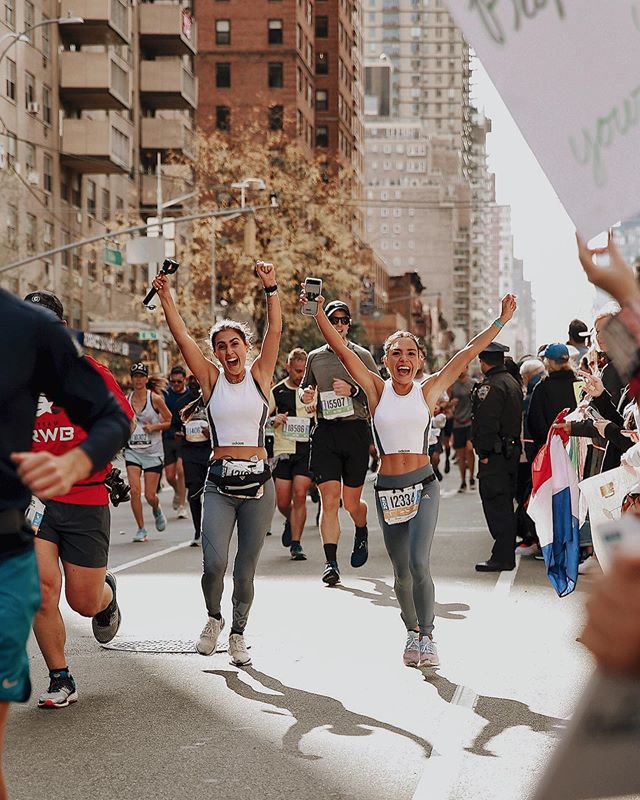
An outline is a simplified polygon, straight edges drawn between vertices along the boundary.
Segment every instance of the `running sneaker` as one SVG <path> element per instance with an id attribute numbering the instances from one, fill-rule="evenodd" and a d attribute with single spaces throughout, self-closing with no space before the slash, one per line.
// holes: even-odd
<path id="1" fill-rule="evenodd" d="M 289 519 L 285 520 L 283 531 L 281 537 L 282 545 L 285 547 L 291 547 L 292 538 L 291 525 Z"/>
<path id="2" fill-rule="evenodd" d="M 172 507 L 174 511 L 177 511 L 180 506 L 177 493 L 174 490 L 174 493 L 172 503 Z"/>
<path id="3" fill-rule="evenodd" d="M 243 634 L 232 634 L 229 636 L 228 653 L 231 657 L 231 663 L 236 666 L 247 666 L 251 664 L 251 657 L 248 651 Z"/>
<path id="4" fill-rule="evenodd" d="M 476 483 L 475 479 L 474 478 L 470 478 L 469 483 L 469 488 L 471 489 L 475 489 Z"/>
<path id="5" fill-rule="evenodd" d="M 38 702 L 38 707 L 43 708 L 64 708 L 78 701 L 78 695 L 75 680 L 67 671 L 62 672 L 54 672 L 50 673 L 50 682 L 48 690 L 39 697 Z"/>
<path id="6" fill-rule="evenodd" d="M 208 656 L 215 652 L 218 638 L 221 631 L 224 627 L 224 618 L 219 620 L 210 616 L 204 627 L 196 644 L 196 649 L 199 654 Z"/>
<path id="7" fill-rule="evenodd" d="M 319 491 L 316 485 L 313 485 L 309 490 L 309 497 L 313 503 L 320 503 L 320 496 Z"/>
<path id="8" fill-rule="evenodd" d="M 194 537 L 194 538 L 190 543 L 190 547 L 200 547 L 201 545 L 201 541 L 200 537 Z"/>
<path id="9" fill-rule="evenodd" d="M 409 630 L 407 633 L 407 639 L 404 650 L 403 659 L 405 666 L 412 667 L 419 667 L 420 658 L 419 634 L 415 631 Z"/>
<path id="10" fill-rule="evenodd" d="M 189 517 L 188 510 L 186 505 L 183 505 L 178 507 L 177 512 L 177 518 L 180 519 L 188 519 Z"/>
<path id="11" fill-rule="evenodd" d="M 148 536 L 147 532 L 145 528 L 139 528 L 133 538 L 133 542 L 148 542 Z"/>
<path id="12" fill-rule="evenodd" d="M 438 467 L 434 466 L 433 467 L 434 474 L 439 482 L 443 481 L 443 476 Z"/>
<path id="13" fill-rule="evenodd" d="M 368 533 L 362 537 L 357 535 L 354 539 L 353 551 L 351 555 L 350 563 L 353 568 L 358 568 L 364 565 L 368 558 Z"/>
<path id="14" fill-rule="evenodd" d="M 337 561 L 330 561 L 326 563 L 322 577 L 322 581 L 329 586 L 333 586 L 340 582 L 340 575 Z"/>
<path id="15" fill-rule="evenodd" d="M 448 456 L 446 459 L 444 470 L 445 474 L 449 474 L 451 468 L 450 464 L 450 460 Z"/>
<path id="16" fill-rule="evenodd" d="M 110 572 L 106 572 L 105 582 L 112 588 L 113 596 L 111 603 L 102 611 L 95 615 L 92 619 L 92 628 L 95 639 L 101 644 L 105 644 L 109 642 L 114 638 L 118 631 L 121 623 L 121 613 L 117 602 L 116 591 L 116 581 L 115 576 Z"/>
<path id="17" fill-rule="evenodd" d="M 295 561 L 301 561 L 306 560 L 306 556 L 299 541 L 291 543 L 290 549 L 291 559 Z"/>
<path id="18" fill-rule="evenodd" d="M 538 553 L 540 548 L 537 543 L 527 543 L 523 542 L 515 548 L 515 554 L 522 556 L 534 556 Z"/>
<path id="19" fill-rule="evenodd" d="M 164 531 L 166 527 L 166 518 L 159 504 L 153 511 L 153 516 L 154 516 L 156 531 L 160 532 Z"/>
<path id="20" fill-rule="evenodd" d="M 462 482 L 458 490 L 458 493 L 465 493 L 467 488 L 466 482 Z"/>
<path id="21" fill-rule="evenodd" d="M 440 663 L 436 647 L 434 641 L 429 636 L 424 635 L 419 641 L 420 667 L 436 667 L 440 665 Z"/>

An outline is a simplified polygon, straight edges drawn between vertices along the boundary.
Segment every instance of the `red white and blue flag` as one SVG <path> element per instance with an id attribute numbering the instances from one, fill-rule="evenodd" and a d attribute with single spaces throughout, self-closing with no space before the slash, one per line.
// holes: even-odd
<path id="1" fill-rule="evenodd" d="M 546 443 L 537 454 L 532 467 L 532 491 L 527 510 L 534 522 L 545 562 L 549 580 L 560 597 L 566 596 L 574 590 L 577 581 L 579 557 L 579 497 L 578 478 L 566 449 L 569 434 L 551 427 Z M 566 409 L 558 415 L 555 422 L 562 422 L 567 413 Z"/>

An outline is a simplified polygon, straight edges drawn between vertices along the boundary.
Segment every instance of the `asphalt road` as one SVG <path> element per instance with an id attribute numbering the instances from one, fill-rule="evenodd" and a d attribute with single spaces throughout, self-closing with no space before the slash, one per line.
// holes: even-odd
<path id="1" fill-rule="evenodd" d="M 92 639 L 90 623 L 64 608 L 68 629 L 68 660 L 78 684 L 80 701 L 69 709 L 40 711 L 34 701 L 47 684 L 46 670 L 36 646 L 30 645 L 34 698 L 10 712 L 5 761 L 12 800 L 125 800 L 208 796 L 224 800 L 298 798 L 446 800 L 527 798 L 591 670 L 590 660 L 578 641 L 584 596 L 595 576 L 583 576 L 574 594 L 560 601 L 547 582 L 541 562 L 523 558 L 514 574 L 477 574 L 473 564 L 489 556 L 490 545 L 477 492 L 458 495 L 454 472 L 445 479 L 432 560 L 437 600 L 436 637 L 442 665 L 438 670 L 406 669 L 401 660 L 405 634 L 394 597 L 391 570 L 374 513 L 370 513 L 370 559 L 359 571 L 348 567 L 353 531 L 345 516 L 339 556 L 343 585 L 329 589 L 320 582 L 323 559 L 312 503 L 303 542 L 309 561 L 292 563 L 280 541 L 282 521 L 277 513 L 259 565 L 255 601 L 247 633 L 254 665 L 242 671 L 230 665 L 226 651 L 205 658 L 192 651 L 193 643 L 206 619 L 200 590 L 201 550 L 184 546 L 191 537 L 190 522 L 176 520 L 170 509 L 171 492 L 162 493 L 169 528 L 144 545 L 130 542 L 135 529 L 128 505 L 113 511 L 111 565 L 116 568 L 123 623 L 113 649 L 103 649 Z M 223 614 L 229 620 L 231 585 L 226 583 Z M 370 481 L 365 494 L 372 507 Z"/>

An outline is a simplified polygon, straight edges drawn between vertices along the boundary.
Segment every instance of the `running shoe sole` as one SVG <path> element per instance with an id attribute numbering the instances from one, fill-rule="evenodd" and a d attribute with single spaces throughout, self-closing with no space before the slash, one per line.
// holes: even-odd
<path id="1" fill-rule="evenodd" d="M 112 588 L 113 596 L 116 604 L 115 615 L 115 620 L 104 626 L 100 625 L 97 621 L 97 615 L 92 618 L 92 629 L 95 639 L 101 644 L 107 644 L 116 636 L 120 627 L 122 619 L 120 609 L 117 603 L 117 597 L 116 580 L 112 573 L 106 572 L 105 582 Z"/>
<path id="2" fill-rule="evenodd" d="M 335 570 L 331 570 L 331 571 L 327 573 L 322 575 L 322 580 L 326 585 L 330 586 L 334 586 L 340 582 L 340 576 Z"/>
<path id="3" fill-rule="evenodd" d="M 291 560 L 298 561 L 303 561 L 308 559 L 304 553 L 305 552 L 300 551 L 295 553 L 291 552 Z"/>
<path id="4" fill-rule="evenodd" d="M 77 690 L 69 695 L 63 703 L 56 703 L 55 701 L 48 699 L 44 701 L 38 701 L 38 707 L 45 709 L 58 709 L 67 707 L 75 703 L 78 699 L 78 695 Z"/>

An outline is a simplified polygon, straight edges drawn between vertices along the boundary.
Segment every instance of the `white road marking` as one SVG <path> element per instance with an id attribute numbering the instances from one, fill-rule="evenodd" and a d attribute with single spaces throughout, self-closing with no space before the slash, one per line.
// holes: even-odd
<path id="1" fill-rule="evenodd" d="M 133 560 L 114 567 L 109 567 L 109 571 L 115 574 L 138 565 L 161 557 L 170 553 L 186 547 L 190 545 L 191 540 L 189 540 L 178 544 Z"/>
<path id="2" fill-rule="evenodd" d="M 459 721 L 454 715 L 445 715 L 442 727 L 448 729 L 456 745 L 451 751 L 443 754 L 433 750 L 413 795 L 413 800 L 448 800 L 460 773 L 465 754 L 464 747 L 464 731 L 458 731 Z M 515 570 L 500 572 L 492 593 L 501 599 L 508 597 L 515 580 L 520 564 L 520 557 L 516 556 Z M 451 707 L 458 706 L 474 711 L 479 698 L 473 690 L 463 685 L 457 685 L 450 703 Z"/>

